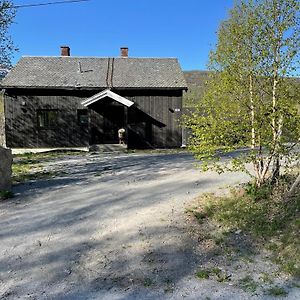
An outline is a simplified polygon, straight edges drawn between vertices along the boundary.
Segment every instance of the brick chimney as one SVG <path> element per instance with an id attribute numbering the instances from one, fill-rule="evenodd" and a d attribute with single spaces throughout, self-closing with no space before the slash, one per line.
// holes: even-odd
<path id="1" fill-rule="evenodd" d="M 128 47 L 121 47 L 120 49 L 122 59 L 123 58 L 127 58 L 128 56 Z"/>
<path id="2" fill-rule="evenodd" d="M 70 56 L 70 47 L 66 46 L 62 46 L 60 47 L 61 49 L 61 56 Z"/>

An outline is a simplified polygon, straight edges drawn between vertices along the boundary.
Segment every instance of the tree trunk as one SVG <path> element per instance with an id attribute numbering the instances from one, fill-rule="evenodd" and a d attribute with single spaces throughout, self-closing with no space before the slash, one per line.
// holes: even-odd
<path id="1" fill-rule="evenodd" d="M 272 173 L 271 184 L 275 184 L 279 178 L 280 174 L 280 153 L 279 155 L 280 149 L 280 143 L 282 132 L 283 122 L 283 118 L 284 117 L 280 116 L 278 122 L 278 126 L 276 131 L 277 135 L 276 134 L 275 150 L 275 155 L 273 161 L 273 166 Z"/>
<path id="2" fill-rule="evenodd" d="M 300 184 L 300 174 L 299 174 L 296 179 L 295 181 L 288 192 L 285 198 L 287 199 L 285 200 L 287 200 L 292 197 L 295 193 L 297 188 Z"/>
<path id="3" fill-rule="evenodd" d="M 250 105 L 251 125 L 251 149 L 254 150 L 255 150 L 256 145 L 256 141 L 255 122 L 255 111 L 253 95 L 253 77 L 251 73 L 249 76 L 249 95 Z M 259 163 L 256 158 L 252 161 L 254 169 L 254 170 L 256 174 L 256 182 L 257 186 L 260 186 L 261 184 L 261 176 L 260 172 Z"/>

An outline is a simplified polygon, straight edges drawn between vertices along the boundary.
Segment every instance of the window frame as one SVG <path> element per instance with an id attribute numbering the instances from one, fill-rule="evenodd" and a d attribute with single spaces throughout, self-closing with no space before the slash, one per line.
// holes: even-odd
<path id="1" fill-rule="evenodd" d="M 36 115 L 37 125 L 38 129 L 53 129 L 58 127 L 59 113 L 58 109 L 37 109 L 36 111 Z M 51 113 L 54 112 L 55 114 L 54 116 L 56 117 L 52 121 L 47 113 Z M 44 122 L 44 125 L 41 125 L 42 121 Z M 43 119 L 39 119 L 41 115 Z"/>

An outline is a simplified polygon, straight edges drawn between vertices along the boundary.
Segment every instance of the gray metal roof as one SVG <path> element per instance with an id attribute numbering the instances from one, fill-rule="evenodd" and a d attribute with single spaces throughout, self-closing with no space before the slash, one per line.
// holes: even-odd
<path id="1" fill-rule="evenodd" d="M 173 58 L 115 58 L 79 57 L 61 57 L 22 57 L 17 64 L 1 82 L 2 87 L 7 88 L 17 87 L 22 88 L 102 88 L 110 87 L 121 88 L 173 88 L 184 89 L 187 85 L 179 64 L 177 59 Z"/>

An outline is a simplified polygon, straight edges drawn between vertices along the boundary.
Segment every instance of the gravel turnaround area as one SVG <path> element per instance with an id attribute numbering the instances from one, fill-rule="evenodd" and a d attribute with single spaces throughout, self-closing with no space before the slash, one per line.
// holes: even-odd
<path id="1" fill-rule="evenodd" d="M 0 299 L 249 299 L 274 299 L 263 295 L 253 295 L 229 284 L 197 279 L 195 273 L 200 262 L 199 254 L 195 249 L 195 242 L 186 231 L 185 207 L 196 196 L 204 192 L 221 192 L 220 188 L 246 181 L 247 177 L 240 173 L 218 175 L 212 172 L 202 173 L 196 168 L 192 156 L 184 153 L 178 154 L 78 155 L 55 158 L 47 164 L 47 169 L 60 172 L 60 175 L 50 179 L 28 182 L 14 187 L 15 198 L 0 203 Z M 288 298 L 297 299 L 297 295 L 291 294 Z"/>

